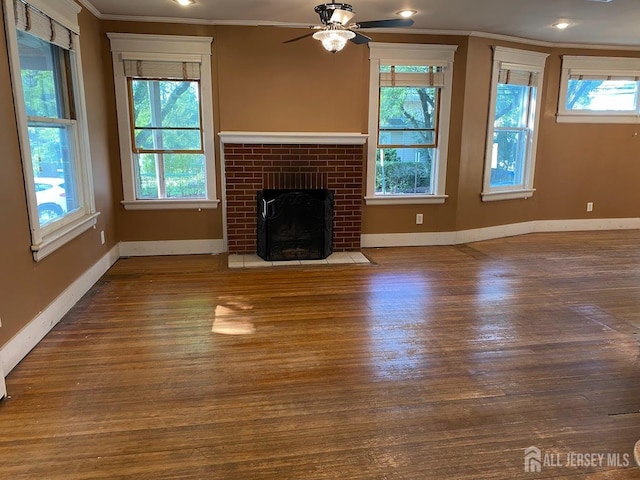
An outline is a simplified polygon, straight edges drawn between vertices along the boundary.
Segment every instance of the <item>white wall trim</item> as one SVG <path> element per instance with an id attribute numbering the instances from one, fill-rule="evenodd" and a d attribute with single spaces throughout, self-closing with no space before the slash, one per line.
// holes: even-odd
<path id="1" fill-rule="evenodd" d="M 120 33 L 108 33 L 109 38 L 112 55 L 113 75 L 115 86 L 115 97 L 118 128 L 123 191 L 125 206 L 137 205 L 141 207 L 146 204 L 137 200 L 136 184 L 137 172 L 136 174 L 130 113 L 130 103 L 128 81 L 129 77 L 125 71 L 123 59 L 151 60 L 149 59 L 164 60 L 178 56 L 193 59 L 197 56 L 197 62 L 201 64 L 200 93 L 201 126 L 203 132 L 213 132 L 215 128 L 213 112 L 211 47 L 214 37 L 181 36 L 175 35 L 155 35 Z M 217 202 L 215 156 L 215 138 L 211 135 L 205 135 L 202 144 L 205 166 L 206 198 L 202 201 Z M 163 199 L 157 202 L 158 208 L 175 208 L 173 201 L 180 202 L 179 198 L 169 201 Z"/>
<path id="2" fill-rule="evenodd" d="M 63 227 L 55 231 L 50 235 L 46 236 L 39 244 L 32 245 L 31 248 L 34 260 L 38 262 L 59 248 L 93 227 L 94 229 L 97 222 L 97 217 L 101 214 L 98 212 L 90 215 L 86 215 Z"/>
<path id="3" fill-rule="evenodd" d="M 170 35 L 119 33 L 108 32 L 107 37 L 109 38 L 111 51 L 126 54 L 125 58 L 132 59 L 136 59 L 136 53 L 169 54 L 211 56 L 211 45 L 213 42 L 213 37 Z"/>
<path id="4" fill-rule="evenodd" d="M 215 254 L 225 252 L 223 239 L 206 240 L 166 241 L 131 242 L 121 242 L 115 246 L 67 288 L 47 307 L 34 318 L 19 332 L 0 349 L 0 374 L 2 379 L 12 371 L 15 367 L 51 330 L 80 299 L 109 269 L 120 257 L 131 256 L 194 254 Z M 3 395 L 2 382 L 0 381 L 0 399 Z"/>
<path id="5" fill-rule="evenodd" d="M 450 232 L 425 232 L 386 234 L 362 234 L 361 239 L 361 247 L 366 248 L 402 246 L 419 246 L 454 245 L 539 232 L 597 231 L 604 230 L 640 229 L 640 218 L 614 218 L 610 219 L 585 219 L 563 220 L 545 220 L 526 222 Z"/>
<path id="6" fill-rule="evenodd" d="M 126 210 L 188 210 L 217 209 L 220 203 L 220 200 L 186 200 L 177 199 L 173 200 L 144 200 L 122 201 L 120 202 Z"/>
<path id="7" fill-rule="evenodd" d="M 211 254 L 218 254 L 225 251 L 224 243 L 224 239 L 205 239 L 203 240 L 179 240 L 157 241 L 140 241 L 120 242 L 120 257 L 142 256 L 165 255 Z"/>
<path id="8" fill-rule="evenodd" d="M 114 247 L 67 288 L 44 310 L 40 313 L 0 349 L 0 375 L 4 378 L 50 331 L 80 299 L 109 269 L 120 257 L 135 256 L 197 254 L 217 254 L 226 251 L 224 239 L 203 240 L 151 241 L 121 242 Z M 453 245 L 538 232 L 596 231 L 603 230 L 640 229 L 640 218 L 611 218 L 604 219 L 543 220 L 449 232 L 426 232 L 387 234 L 362 234 L 362 248 L 408 246 Z M 0 399 L 4 393 L 0 381 Z"/>
<path id="9" fill-rule="evenodd" d="M 88 0 L 77 0 L 80 5 L 86 9 L 95 16 L 95 17 L 99 19 L 103 19 L 103 16 L 101 12 Z"/>
<path id="10" fill-rule="evenodd" d="M 396 33 L 418 35 L 426 35 L 476 37 L 500 40 L 530 45 L 554 48 L 567 48 L 603 50 L 609 50 L 614 49 L 619 50 L 636 51 L 640 50 L 640 46 L 616 44 L 590 44 L 553 42 L 496 33 L 468 30 L 460 30 L 404 28 L 367 29 L 373 33 Z M 238 20 L 214 20 L 195 18 L 189 18 L 142 16 L 103 14 L 88 0 L 76 0 L 99 19 L 105 20 L 162 23 L 192 24 L 201 25 L 260 26 L 307 29 L 310 25 L 289 22 Z"/>
<path id="11" fill-rule="evenodd" d="M 68 287 L 45 309 L 40 313 L 0 349 L 0 371 L 6 376 L 49 332 L 80 299 L 119 258 L 119 246 L 115 245 L 112 249 Z"/>
<path id="12" fill-rule="evenodd" d="M 0 399 L 1 399 L 7 396 L 7 394 L 6 385 L 4 380 L 5 376 L 2 368 L 2 364 L 0 364 Z"/>
<path id="13" fill-rule="evenodd" d="M 396 205 L 419 204 L 444 204 L 449 195 L 380 195 L 378 196 L 365 196 L 364 198 L 366 205 Z"/>
<path id="14" fill-rule="evenodd" d="M 230 131 L 226 131 L 218 133 L 222 143 L 245 144 L 322 144 L 363 145 L 366 141 L 369 135 L 356 132 L 350 133 L 324 132 L 252 132 Z"/>

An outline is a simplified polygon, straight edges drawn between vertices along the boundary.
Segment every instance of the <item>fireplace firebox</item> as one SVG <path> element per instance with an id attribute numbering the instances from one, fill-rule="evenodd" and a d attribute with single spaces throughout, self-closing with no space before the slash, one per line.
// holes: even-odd
<path id="1" fill-rule="evenodd" d="M 326 189 L 266 189 L 257 192 L 257 254 L 266 261 L 307 260 L 324 259 L 332 253 L 334 193 Z"/>

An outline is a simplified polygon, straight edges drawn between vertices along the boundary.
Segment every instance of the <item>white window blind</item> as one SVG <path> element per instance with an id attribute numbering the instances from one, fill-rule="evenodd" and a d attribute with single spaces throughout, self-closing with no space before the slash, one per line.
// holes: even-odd
<path id="1" fill-rule="evenodd" d="M 39 10 L 29 3 L 22 0 L 15 0 L 14 11 L 15 9 L 15 24 L 17 29 L 28 33 L 46 41 L 68 50 L 72 50 L 77 43 L 77 34 L 60 23 Z"/>
<path id="2" fill-rule="evenodd" d="M 537 73 L 529 71 L 512 69 L 505 69 L 501 68 L 498 73 L 498 83 L 503 84 L 526 86 L 533 86 L 537 84 Z"/>
<path id="3" fill-rule="evenodd" d="M 400 87 L 443 87 L 445 82 L 444 72 L 442 67 L 430 67 L 428 72 L 396 72 L 396 67 L 391 65 L 391 72 L 380 72 L 380 86 L 383 87 L 395 86 Z"/>
<path id="4" fill-rule="evenodd" d="M 598 74 L 600 75 L 588 74 L 581 74 L 571 73 L 568 78 L 571 80 L 589 80 L 606 81 L 610 80 L 623 81 L 636 81 L 640 80 L 640 76 L 620 75 L 606 75 Z"/>
<path id="5" fill-rule="evenodd" d="M 201 74 L 200 63 L 194 62 L 162 61 L 138 60 L 134 60 L 124 59 L 124 72 L 126 77 L 153 78 L 165 79 L 198 80 L 201 78 Z"/>

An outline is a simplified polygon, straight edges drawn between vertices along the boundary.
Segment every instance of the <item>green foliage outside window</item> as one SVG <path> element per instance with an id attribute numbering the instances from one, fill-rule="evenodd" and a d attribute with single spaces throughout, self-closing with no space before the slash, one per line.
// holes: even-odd
<path id="1" fill-rule="evenodd" d="M 56 81 L 56 77 L 59 70 L 57 62 L 62 56 L 58 48 L 22 31 L 17 31 L 21 65 L 21 76 L 27 116 L 31 119 L 45 118 L 50 119 L 64 119 L 64 115 L 62 101 L 62 93 Z M 55 177 L 60 176 L 63 169 L 63 159 L 67 157 L 66 134 L 60 131 L 62 127 L 52 124 L 47 125 L 30 120 L 29 133 L 32 165 L 35 176 Z"/>
<path id="2" fill-rule="evenodd" d="M 21 78 L 27 121 L 31 165 L 35 183 L 41 179 L 61 179 L 57 182 L 46 180 L 52 185 L 56 184 L 57 192 L 53 197 L 41 190 L 36 189 L 36 200 L 38 208 L 40 226 L 44 226 L 78 209 L 81 205 L 76 180 L 78 175 L 75 155 L 76 129 L 72 111 L 73 96 L 71 91 L 72 87 L 69 77 L 69 53 L 61 48 L 22 31 L 17 31 Z"/>
<path id="3" fill-rule="evenodd" d="M 519 185 L 523 182 L 523 171 L 527 148 L 527 142 L 530 127 L 529 120 L 531 104 L 531 87 L 526 85 L 498 84 L 497 89 L 494 130 L 493 149 L 494 155 L 491 173 L 491 186 Z"/>
<path id="4" fill-rule="evenodd" d="M 380 195 L 421 194 L 431 194 L 432 190 L 433 157 L 436 145 L 436 132 L 438 89 L 431 87 L 382 86 L 380 90 L 379 135 L 378 141 L 379 147 L 376 153 L 376 193 Z M 413 66 L 396 67 L 396 71 L 419 72 L 426 72 L 429 67 Z M 388 67 L 381 67 L 381 71 L 388 71 Z"/>
<path id="5" fill-rule="evenodd" d="M 133 79 L 131 83 L 133 102 L 134 148 L 142 153 L 134 154 L 137 170 L 137 196 L 141 199 L 180 198 L 206 198 L 206 186 L 205 158 L 202 152 L 199 83 L 195 81 Z"/>
<path id="6" fill-rule="evenodd" d="M 401 194 L 431 194 L 431 179 L 432 165 L 431 150 L 425 149 L 377 149 L 376 160 L 376 193 L 396 195 Z M 414 161 L 401 160 L 399 152 L 405 156 L 412 156 Z"/>

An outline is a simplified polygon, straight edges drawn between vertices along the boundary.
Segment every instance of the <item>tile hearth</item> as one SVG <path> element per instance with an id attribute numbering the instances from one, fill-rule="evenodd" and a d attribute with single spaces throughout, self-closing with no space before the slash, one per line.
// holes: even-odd
<path id="1" fill-rule="evenodd" d="M 360 252 L 335 252 L 325 259 L 317 260 L 302 260 L 280 261 L 266 261 L 254 254 L 230 254 L 228 257 L 228 268 L 232 269 L 247 268 L 257 268 L 287 266 L 314 265 L 358 264 L 370 264 L 369 259 Z"/>

